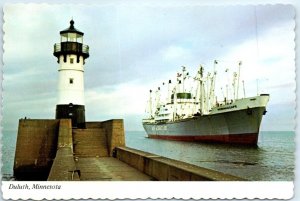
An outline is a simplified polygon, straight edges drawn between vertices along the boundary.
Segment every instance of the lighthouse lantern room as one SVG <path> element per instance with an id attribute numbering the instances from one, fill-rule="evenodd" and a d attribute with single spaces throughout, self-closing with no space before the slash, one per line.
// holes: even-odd
<path id="1" fill-rule="evenodd" d="M 72 127 L 85 128 L 85 114 L 84 91 L 84 67 L 85 61 L 89 56 L 89 47 L 83 44 L 83 37 L 84 33 L 74 28 L 74 20 L 70 20 L 70 27 L 60 32 L 61 39 L 60 43 L 56 43 L 54 46 L 54 56 L 56 56 L 59 64 L 58 70 L 59 74 L 58 83 L 58 101 L 56 107 L 56 119 L 63 119 L 67 118 L 72 120 Z"/>

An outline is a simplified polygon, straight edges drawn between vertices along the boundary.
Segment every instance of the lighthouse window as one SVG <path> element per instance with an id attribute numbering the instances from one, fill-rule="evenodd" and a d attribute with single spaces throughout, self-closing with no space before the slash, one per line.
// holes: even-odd
<path id="1" fill-rule="evenodd" d="M 76 37 L 76 35 L 78 34 L 74 33 L 68 33 L 68 36 L 69 40 L 68 41 L 72 42 L 76 42 L 77 35 Z"/>
<path id="2" fill-rule="evenodd" d="M 74 62 L 74 58 L 70 58 L 70 63 L 73 64 Z"/>
<path id="3" fill-rule="evenodd" d="M 74 80 L 73 78 L 70 78 L 69 81 L 70 84 L 73 84 Z"/>

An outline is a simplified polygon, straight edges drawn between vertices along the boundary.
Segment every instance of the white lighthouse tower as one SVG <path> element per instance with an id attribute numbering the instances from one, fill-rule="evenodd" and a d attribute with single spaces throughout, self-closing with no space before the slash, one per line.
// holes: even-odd
<path id="1" fill-rule="evenodd" d="M 70 27 L 60 32 L 61 39 L 60 43 L 56 43 L 54 46 L 54 56 L 56 56 L 59 64 L 58 70 L 59 74 L 58 85 L 58 101 L 56 107 L 56 119 L 68 118 L 72 120 L 72 127 L 85 128 L 85 114 L 84 91 L 84 69 L 85 59 L 89 57 L 89 47 L 83 44 L 83 37 L 84 33 L 74 28 L 74 20 L 70 20 Z"/>

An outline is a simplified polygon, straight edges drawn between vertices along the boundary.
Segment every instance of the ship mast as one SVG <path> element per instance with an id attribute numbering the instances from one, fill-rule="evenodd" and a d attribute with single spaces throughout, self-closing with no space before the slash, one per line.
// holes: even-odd
<path id="1" fill-rule="evenodd" d="M 215 91 L 216 77 L 217 73 L 216 68 L 216 64 L 217 66 L 218 62 L 216 59 L 214 62 L 214 70 L 213 74 L 214 72 L 213 79 L 213 94 L 212 94 L 215 99 L 216 95 L 215 97 Z"/>
<path id="2" fill-rule="evenodd" d="M 188 73 L 186 73 L 186 67 L 185 66 L 181 66 L 182 68 L 182 92 L 185 92 L 184 82 L 188 75 Z"/>
<path id="3" fill-rule="evenodd" d="M 216 73 L 217 75 L 215 68 L 216 70 L 216 64 L 218 64 L 217 60 L 214 61 L 214 66 L 213 75 L 209 77 L 210 81 L 210 86 L 209 95 L 208 99 L 209 97 L 209 103 L 211 105 L 207 108 L 211 108 L 212 104 L 213 105 L 215 97 L 215 87 Z"/>
<path id="4" fill-rule="evenodd" d="M 210 83 L 212 82 L 211 77 L 211 73 L 209 72 L 207 73 L 206 82 L 206 94 L 205 92 L 206 96 L 205 98 L 206 104 L 205 112 L 206 111 L 208 111 L 210 106 L 210 90 L 211 88 Z"/>
<path id="5" fill-rule="evenodd" d="M 173 90 L 173 102 L 174 106 L 173 111 L 173 122 L 176 118 L 177 108 L 177 87 L 175 86 Z"/>
<path id="6" fill-rule="evenodd" d="M 156 111 L 158 111 L 160 107 L 160 87 L 158 87 L 158 89 L 156 91 L 156 98 L 155 96 L 156 100 L 155 99 L 156 106 Z"/>
<path id="7" fill-rule="evenodd" d="M 239 91 L 240 75 L 240 70 L 242 63 L 242 61 L 240 61 L 238 67 L 238 73 L 237 82 L 237 86 L 236 99 L 240 98 L 239 97 L 238 95 Z"/>
<path id="8" fill-rule="evenodd" d="M 244 80 L 242 80 L 243 86 L 244 99 L 246 97 L 245 90 Z"/>
<path id="9" fill-rule="evenodd" d="M 149 104 L 149 108 L 150 118 L 153 118 L 152 103 L 152 90 L 150 90 Z"/>
<path id="10" fill-rule="evenodd" d="M 237 74 L 235 71 L 233 74 L 233 81 L 232 85 L 233 89 L 233 100 L 236 100 L 236 89 L 237 91 L 236 86 L 236 82 Z"/>
<path id="11" fill-rule="evenodd" d="M 225 101 L 224 101 L 226 105 L 228 103 L 229 99 L 229 89 L 230 85 L 229 87 L 230 83 L 229 68 L 226 68 L 225 71 L 227 79 L 226 90 L 226 94 Z"/>
<path id="12" fill-rule="evenodd" d="M 200 100 L 199 99 L 200 105 L 200 110 L 201 114 L 203 114 L 204 104 L 204 97 L 203 82 L 203 68 L 201 64 L 198 73 L 199 71 L 199 80 L 200 92 L 199 96 Z"/>
<path id="13" fill-rule="evenodd" d="M 242 62 L 240 61 L 238 65 L 238 73 L 234 72 L 233 77 L 233 100 L 235 100 L 239 98 L 239 91 L 240 75 L 240 69 Z"/>
<path id="14" fill-rule="evenodd" d="M 168 85 L 168 90 L 167 99 L 167 103 L 171 103 L 171 92 L 170 94 L 171 90 L 170 91 L 171 87 L 171 80 L 169 80 Z"/>

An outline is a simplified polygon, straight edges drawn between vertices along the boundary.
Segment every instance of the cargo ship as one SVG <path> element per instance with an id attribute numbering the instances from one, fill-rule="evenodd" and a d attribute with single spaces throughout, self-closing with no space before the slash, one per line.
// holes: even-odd
<path id="1" fill-rule="evenodd" d="M 240 74 L 242 62 L 238 62 L 237 72 L 233 73 L 232 81 L 226 84 L 226 93 L 223 92 L 223 87 L 221 89 L 223 95 L 219 101 L 216 93 L 216 82 L 217 74 L 216 67 L 219 62 L 215 60 L 213 73 L 208 72 L 204 77 L 204 68 L 200 65 L 195 77 L 191 77 L 184 66 L 182 66 L 182 71 L 177 74 L 177 78 L 174 85 L 169 79 L 165 98 L 162 98 L 162 90 L 159 86 L 156 91 L 150 90 L 150 95 L 147 110 L 147 117 L 143 119 L 142 124 L 149 138 L 185 141 L 195 141 L 208 142 L 253 145 L 257 146 L 259 132 L 262 118 L 266 113 L 266 108 L 270 95 L 268 94 L 256 94 L 256 96 L 246 97 L 245 90 L 244 81 L 242 81 L 243 97 L 239 97 L 240 85 Z M 187 80 L 192 80 L 192 84 L 186 85 Z"/>

